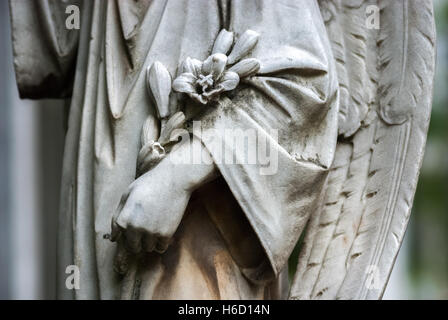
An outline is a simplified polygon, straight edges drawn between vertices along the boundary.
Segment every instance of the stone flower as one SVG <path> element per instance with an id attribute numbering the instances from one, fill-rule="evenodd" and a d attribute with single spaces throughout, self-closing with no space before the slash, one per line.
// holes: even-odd
<path id="1" fill-rule="evenodd" d="M 172 88 L 171 75 L 165 66 L 159 61 L 155 61 L 147 70 L 146 79 L 148 92 L 155 102 L 156 112 L 156 117 L 150 116 L 144 121 L 141 133 L 141 148 L 138 155 L 137 164 L 137 174 L 138 176 L 146 172 L 158 164 L 166 155 L 170 151 L 171 144 L 175 143 L 178 137 L 175 134 L 176 130 L 183 127 L 186 119 L 184 113 L 178 110 L 177 105 L 170 105 L 169 100 Z"/>
<path id="2" fill-rule="evenodd" d="M 138 155 L 137 170 L 138 176 L 148 171 L 160 162 L 166 155 L 166 151 L 164 147 L 157 141 L 151 140 L 143 146 L 140 150 Z"/>
<path id="3" fill-rule="evenodd" d="M 218 99 L 221 93 L 235 89 L 242 78 L 251 76 L 257 73 L 260 67 L 260 62 L 255 58 L 242 59 L 254 48 L 258 41 L 259 34 L 252 30 L 248 30 L 240 36 L 233 47 L 231 53 L 227 55 L 232 47 L 234 41 L 234 37 L 233 33 L 223 29 L 219 34 L 216 40 L 211 54 L 206 60 L 202 62 L 196 59 L 188 58 L 183 62 L 181 69 L 182 73 L 173 81 L 173 90 L 182 93 L 186 93 L 189 97 L 198 102 L 205 105 Z"/>

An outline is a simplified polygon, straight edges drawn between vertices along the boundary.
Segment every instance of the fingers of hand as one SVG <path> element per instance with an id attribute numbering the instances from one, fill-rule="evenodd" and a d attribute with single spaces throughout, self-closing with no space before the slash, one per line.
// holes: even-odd
<path id="1" fill-rule="evenodd" d="M 129 251 L 135 254 L 137 254 L 141 252 L 142 248 L 142 241 L 143 233 L 140 231 L 129 226 L 128 227 L 125 231 L 126 244 Z"/>
<path id="2" fill-rule="evenodd" d="M 117 249 L 114 262 L 114 271 L 121 275 L 125 275 L 129 269 L 129 266 L 130 254 L 126 248 L 125 246 L 124 239 L 119 239 L 117 242 Z"/>
<path id="3" fill-rule="evenodd" d="M 141 244 L 133 243 L 131 249 L 134 253 L 143 251 L 148 253 L 152 252 L 163 253 L 168 249 L 170 243 L 170 239 L 166 237 L 162 237 L 147 233 L 145 234 L 141 233 L 137 236 L 132 236 L 134 237 L 132 241 L 137 241 L 141 238 Z M 130 243 L 129 239 L 127 243 Z M 131 246 L 131 244 L 128 245 Z"/>
<path id="4" fill-rule="evenodd" d="M 151 234 L 146 234 L 143 238 L 143 250 L 148 253 L 154 251 L 155 248 L 157 243 L 157 238 Z"/>
<path id="5" fill-rule="evenodd" d="M 159 237 L 156 245 L 154 250 L 159 253 L 163 253 L 167 250 L 170 243 L 170 239 L 167 237 Z"/>
<path id="6" fill-rule="evenodd" d="M 148 222 L 143 218 L 145 215 L 139 202 L 135 199 L 136 195 L 129 192 L 123 196 L 112 220 L 112 227 L 111 240 L 114 241 L 119 241 L 122 239 L 127 250 L 134 254 L 137 254 L 141 252 L 154 252 L 162 253 L 166 251 L 169 245 L 169 241 L 171 237 L 154 232 L 147 224 Z"/>

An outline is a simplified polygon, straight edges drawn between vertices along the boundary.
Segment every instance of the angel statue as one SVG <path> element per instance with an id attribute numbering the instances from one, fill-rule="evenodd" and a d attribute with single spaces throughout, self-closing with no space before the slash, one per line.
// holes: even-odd
<path id="1" fill-rule="evenodd" d="M 21 98 L 71 98 L 65 147 L 60 207 L 58 259 L 58 296 L 63 299 L 381 299 L 406 229 L 422 160 L 430 114 L 435 58 L 435 27 L 431 0 L 160 0 L 32 1 L 10 0 L 15 71 Z M 79 267 L 80 285 L 76 291 L 66 288 L 66 267 L 72 265 Z M 300 252 L 294 277 L 288 280 L 288 260 L 295 247 Z M 79 9 L 79 29 L 66 23 L 68 18 L 75 19 L 68 7 Z M 368 24 L 369 12 L 378 12 L 378 28 Z"/>

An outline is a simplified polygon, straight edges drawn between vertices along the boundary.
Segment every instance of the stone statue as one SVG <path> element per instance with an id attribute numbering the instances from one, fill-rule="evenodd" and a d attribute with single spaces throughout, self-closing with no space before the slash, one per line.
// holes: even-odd
<path id="1" fill-rule="evenodd" d="M 64 159 L 59 231 L 58 292 L 60 298 L 95 299 L 381 299 L 407 225 L 423 154 L 430 113 L 432 86 L 435 63 L 435 29 L 431 0 L 368 1 L 354 0 L 156 0 L 34 1 L 10 0 L 15 69 L 21 98 L 71 98 Z M 80 288 L 72 291 L 65 288 L 66 266 L 75 265 L 80 269 Z M 287 261 L 299 241 L 300 251 L 296 274 L 289 286 Z M 80 9 L 80 28 L 67 28 L 67 5 Z M 377 8 L 379 27 L 372 27 L 366 21 Z"/>

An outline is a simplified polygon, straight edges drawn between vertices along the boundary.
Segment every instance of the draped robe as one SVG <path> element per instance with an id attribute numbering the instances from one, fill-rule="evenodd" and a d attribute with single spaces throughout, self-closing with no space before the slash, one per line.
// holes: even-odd
<path id="1" fill-rule="evenodd" d="M 210 0 L 77 1 L 81 9 L 81 27 L 79 31 L 65 29 L 65 3 L 61 1 L 12 1 L 11 6 L 13 42 L 18 87 L 23 98 L 71 97 L 63 170 L 60 211 L 58 258 L 58 294 L 60 298 L 95 299 L 135 298 L 140 299 L 244 299 L 285 298 L 288 290 L 286 271 L 287 261 L 311 214 L 321 209 L 321 194 L 334 153 L 337 136 L 338 93 L 333 59 L 319 8 L 315 0 Z M 218 104 L 199 117 L 203 125 L 200 138 L 215 160 L 221 154 L 216 145 L 224 145 L 237 158 L 247 151 L 245 146 L 234 146 L 222 132 L 226 129 L 254 130 L 271 142 L 271 152 L 276 155 L 277 169 L 274 174 L 262 175 L 258 164 L 216 162 L 220 177 L 197 190 L 193 195 L 169 248 L 164 254 L 152 253 L 139 258 L 124 278 L 113 271 L 116 245 L 103 237 L 110 232 L 110 221 L 122 194 L 135 178 L 142 124 L 147 116 L 156 112 L 145 86 L 145 69 L 155 61 L 163 62 L 173 76 L 179 75 L 179 65 L 187 57 L 203 60 L 209 55 L 217 34 L 223 27 L 239 36 L 249 28 L 260 33 L 259 43 L 250 54 L 261 62 L 260 72 L 242 83 L 229 95 L 223 95 Z M 70 291 L 65 287 L 66 267 L 74 264 L 80 269 L 80 289 Z"/>

